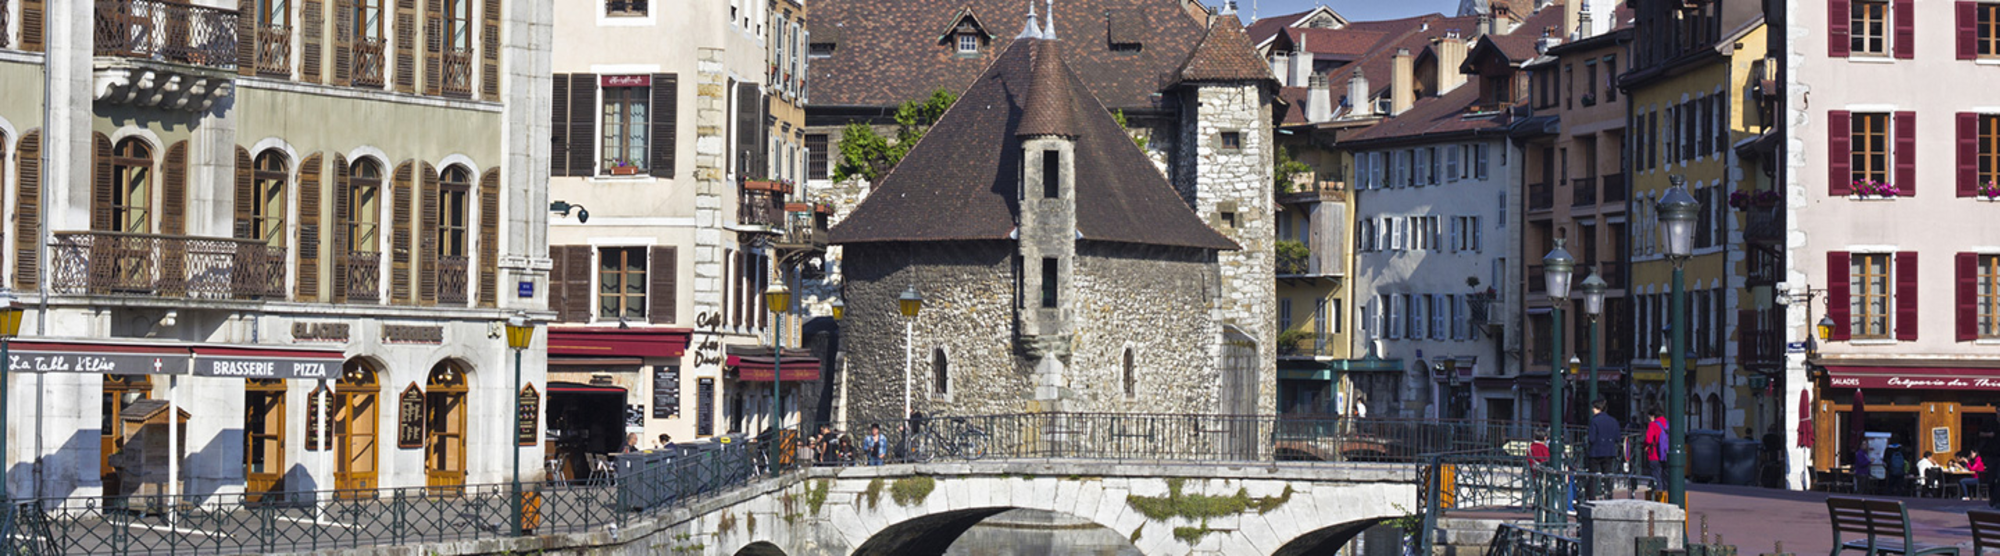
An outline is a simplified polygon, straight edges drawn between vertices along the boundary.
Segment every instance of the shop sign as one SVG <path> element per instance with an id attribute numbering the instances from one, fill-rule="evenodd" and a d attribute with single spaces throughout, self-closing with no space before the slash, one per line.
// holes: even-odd
<path id="1" fill-rule="evenodd" d="M 323 384 L 308 394 L 308 405 L 306 413 L 307 426 L 306 431 L 306 450 L 311 451 L 323 450 L 322 439 L 325 433 L 324 423 L 321 416 L 325 411 L 325 399 L 330 393 Z"/>
<path id="2" fill-rule="evenodd" d="M 184 354 L 93 352 L 42 351 L 16 347 L 9 352 L 8 368 L 10 372 L 62 373 L 135 375 L 143 374 L 186 374 L 188 357 Z"/>
<path id="3" fill-rule="evenodd" d="M 604 75 L 600 76 L 600 85 L 603 87 L 645 87 L 650 86 L 651 75 Z"/>
<path id="4" fill-rule="evenodd" d="M 1918 389 L 1981 390 L 2000 391 L 2000 378 L 1932 377 L 1874 376 L 1836 376 L 1829 379 L 1830 386 L 1844 388 Z"/>
<path id="5" fill-rule="evenodd" d="M 402 393 L 399 400 L 398 439 L 398 448 L 409 449 L 422 448 L 424 443 L 424 425 L 425 395 L 413 381 Z"/>
<path id="6" fill-rule="evenodd" d="M 653 410 L 652 417 L 658 419 L 666 419 L 678 416 L 680 412 L 679 403 L 679 385 L 680 371 L 678 366 L 672 365 L 654 366 L 653 377 Z"/>
<path id="7" fill-rule="evenodd" d="M 193 375 L 197 376 L 260 379 L 332 379 L 341 361 L 326 359 L 300 359 L 276 357 L 243 357 L 204 355 L 196 358 Z"/>
<path id="8" fill-rule="evenodd" d="M 339 342 L 347 342 L 349 338 L 349 323 L 324 323 L 293 322 L 292 327 L 292 334 L 294 341 Z"/>
<path id="9" fill-rule="evenodd" d="M 533 385 L 529 384 L 523 387 L 518 398 L 517 429 L 517 445 L 522 446 L 533 446 L 537 444 L 540 436 L 538 418 L 540 411 L 540 397 Z"/>
<path id="10" fill-rule="evenodd" d="M 1940 454 L 1948 454 L 1952 453 L 1951 446 L 1951 436 L 1949 427 L 1934 427 L 1931 432 L 1932 434 L 1933 446 L 1932 452 Z"/>
<path id="11" fill-rule="evenodd" d="M 697 388 L 696 436 L 712 436 L 714 432 L 714 414 L 715 378 L 699 378 Z"/>
<path id="12" fill-rule="evenodd" d="M 439 326 L 424 326 L 384 324 L 383 329 L 383 338 L 384 342 L 403 343 L 421 343 L 438 344 L 443 342 L 443 328 Z"/>

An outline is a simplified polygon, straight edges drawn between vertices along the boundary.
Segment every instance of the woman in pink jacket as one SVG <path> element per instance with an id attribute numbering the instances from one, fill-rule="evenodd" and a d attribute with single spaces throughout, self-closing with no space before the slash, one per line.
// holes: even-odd
<path id="1" fill-rule="evenodd" d="M 1655 491 L 1663 491 L 1666 487 L 1663 463 L 1666 454 L 1669 437 L 1669 423 L 1657 406 L 1649 406 L 1646 412 L 1649 422 L 1643 443 L 1649 471 L 1655 482 L 1653 487 Z"/>

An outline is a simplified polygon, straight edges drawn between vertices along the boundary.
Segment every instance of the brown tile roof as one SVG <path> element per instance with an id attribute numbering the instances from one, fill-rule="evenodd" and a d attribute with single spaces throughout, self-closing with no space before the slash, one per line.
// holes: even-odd
<path id="1" fill-rule="evenodd" d="M 1074 123 L 1078 116 L 1069 112 L 1075 105 L 1069 81 L 1072 74 L 1059 56 L 1038 51 L 1034 58 L 1026 100 L 1020 124 L 1016 132 L 1016 136 L 1054 135 L 1072 137 L 1077 136 L 1077 128 Z M 1050 50 L 1044 46 L 1035 50 L 1044 51 Z"/>
<path id="2" fill-rule="evenodd" d="M 1449 17 L 1433 14 L 1387 22 L 1361 22 L 1349 25 L 1348 29 L 1359 27 L 1391 29 L 1403 29 L 1392 38 L 1382 41 L 1361 58 L 1348 63 L 1329 73 L 1330 84 L 1334 91 L 1336 105 L 1345 94 L 1348 81 L 1356 69 L 1360 69 L 1369 81 L 1371 99 L 1386 93 L 1393 81 L 1392 68 L 1394 54 L 1399 49 L 1408 49 L 1414 56 L 1430 46 L 1433 38 L 1443 37 L 1455 28 L 1462 36 L 1469 36 L 1477 22 L 1477 17 Z"/>
<path id="3" fill-rule="evenodd" d="M 1068 98 L 1067 105 L 1035 108 L 1067 116 L 1074 138 L 1076 215 L 1078 231 L 1085 240 L 1230 250 L 1238 246 L 1203 223 L 1089 91 L 1086 83 L 1063 63 L 1045 60 L 1068 52 L 1059 41 L 1014 40 L 867 198 L 829 233 L 834 244 L 913 241 L 1010 240 L 1017 222 L 1019 174 L 1023 154 L 1018 133 L 1025 126 L 1030 104 L 1042 103 L 1037 86 L 1057 88 L 1052 98 Z"/>
<path id="4" fill-rule="evenodd" d="M 1478 87 L 1468 85 L 1457 88 L 1441 97 L 1430 97 L 1418 100 L 1408 111 L 1394 117 L 1384 119 L 1374 126 L 1348 139 L 1350 143 L 1415 139 L 1423 136 L 1455 133 L 1504 130 L 1508 121 L 1504 114 L 1490 114 L 1468 117 L 1468 110 L 1479 98 Z"/>
<path id="5" fill-rule="evenodd" d="M 1389 36 L 1388 32 L 1350 29 L 1328 29 L 1311 28 L 1307 29 L 1287 29 L 1273 42 L 1274 48 L 1281 46 L 1286 50 L 1292 50 L 1292 45 L 1303 44 L 1305 50 L 1314 53 L 1321 59 L 1351 60 L 1365 53 Z"/>
<path id="6" fill-rule="evenodd" d="M 1510 33 L 1499 35 L 1484 35 L 1467 54 L 1467 62 L 1496 49 L 1511 65 L 1518 66 L 1540 56 L 1536 46 L 1545 33 L 1552 29 L 1554 37 L 1567 37 L 1564 29 L 1563 10 L 1560 4 L 1554 4 L 1530 16 Z"/>
<path id="7" fill-rule="evenodd" d="M 1246 35 L 1256 44 L 1261 44 L 1265 41 L 1273 38 L 1290 25 L 1314 10 L 1309 10 L 1301 12 L 1257 19 L 1246 27 Z"/>
<path id="8" fill-rule="evenodd" d="M 927 96 L 933 89 L 964 91 L 1000 54 L 1008 42 L 1022 30 L 1027 8 L 1020 0 L 814 0 L 809 27 L 813 43 L 835 36 L 839 45 L 829 57 L 812 60 L 810 68 L 812 105 L 886 107 Z M 1140 109 L 1164 107 L 1158 93 L 1172 85 L 1173 77 L 1203 35 L 1203 26 L 1190 17 L 1179 0 L 1065 0 L 1056 4 L 1055 25 L 1065 60 L 1074 71 L 1087 77 L 1088 91 L 1111 108 Z M 944 29 L 965 8 L 979 14 L 979 24 L 1000 38 L 982 48 L 978 56 L 960 58 L 950 45 L 933 40 L 939 29 Z M 1114 26 L 1121 40 L 1142 44 L 1138 52 L 1112 52 L 1108 46 Z"/>
<path id="9" fill-rule="evenodd" d="M 1212 19 L 1208 30 L 1178 74 L 1179 81 L 1233 81 L 1256 80 L 1275 82 L 1275 78 L 1271 73 L 1269 63 L 1258 55 L 1254 46 L 1244 33 L 1239 20 L 1234 17 L 1217 17 Z"/>

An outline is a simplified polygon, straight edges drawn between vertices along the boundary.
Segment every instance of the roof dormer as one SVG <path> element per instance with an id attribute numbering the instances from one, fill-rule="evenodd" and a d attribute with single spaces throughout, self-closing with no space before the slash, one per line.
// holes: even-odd
<path id="1" fill-rule="evenodd" d="M 966 57 L 977 57 L 983 49 L 990 47 L 996 35 L 988 31 L 971 8 L 963 8 L 953 18 L 937 39 L 939 43 L 958 55 Z"/>

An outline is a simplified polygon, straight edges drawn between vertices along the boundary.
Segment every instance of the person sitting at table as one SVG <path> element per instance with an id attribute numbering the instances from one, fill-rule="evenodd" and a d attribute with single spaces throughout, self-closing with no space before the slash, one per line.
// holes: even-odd
<path id="1" fill-rule="evenodd" d="M 1972 500 L 1973 495 L 1978 492 L 1979 477 L 1983 475 L 1985 471 L 1983 460 L 1978 454 L 1968 450 L 1961 450 L 1958 454 L 1958 458 L 1955 462 L 1963 462 L 1963 471 L 1971 474 L 1974 476 L 1958 480 L 1964 495 L 1962 500 Z"/>
<path id="2" fill-rule="evenodd" d="M 1932 460 L 1934 453 L 1930 451 L 1924 451 L 1921 458 L 1916 459 L 1914 476 L 1918 484 L 1918 492 L 1934 492 L 1938 487 L 1938 478 L 1933 476 L 1933 470 L 1941 470 L 1939 466 Z M 1937 474 L 1941 475 L 1941 471 Z"/>

